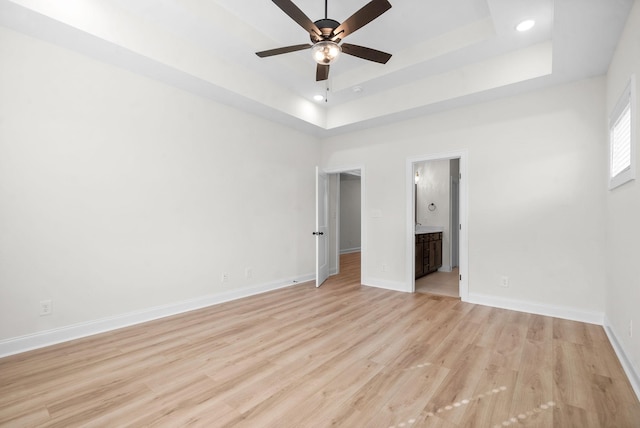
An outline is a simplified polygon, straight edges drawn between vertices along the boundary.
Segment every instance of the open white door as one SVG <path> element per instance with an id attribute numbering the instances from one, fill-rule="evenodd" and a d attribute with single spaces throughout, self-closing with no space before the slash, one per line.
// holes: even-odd
<path id="1" fill-rule="evenodd" d="M 320 287 L 329 275 L 329 257 L 328 234 L 329 230 L 328 225 L 328 179 L 326 174 L 321 173 L 318 167 L 316 167 L 316 228 L 314 232 L 316 243 L 316 287 Z"/>

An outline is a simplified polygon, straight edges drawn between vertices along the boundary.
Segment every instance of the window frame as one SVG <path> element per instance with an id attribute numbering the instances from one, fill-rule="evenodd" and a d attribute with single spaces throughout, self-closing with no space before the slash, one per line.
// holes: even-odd
<path id="1" fill-rule="evenodd" d="M 608 158 L 609 166 L 608 170 L 609 190 L 612 190 L 636 178 L 636 119 L 637 115 L 636 104 L 635 75 L 631 75 L 629 81 L 613 109 L 609 118 L 609 123 L 608 127 L 609 135 L 609 151 Z M 629 105 L 630 113 L 630 165 L 626 168 L 614 176 L 612 176 L 613 162 L 613 133 L 614 127 L 626 110 Z"/>

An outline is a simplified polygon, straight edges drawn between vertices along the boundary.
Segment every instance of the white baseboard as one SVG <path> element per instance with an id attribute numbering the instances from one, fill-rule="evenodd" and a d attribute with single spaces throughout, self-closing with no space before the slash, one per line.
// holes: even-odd
<path id="1" fill-rule="evenodd" d="M 469 293 L 467 302 L 477 304 L 511 310 L 553 317 L 599 325 L 603 325 L 604 319 L 604 312 L 586 311 L 574 308 L 552 305 L 547 305 L 518 300 L 475 293 Z"/>
<path id="2" fill-rule="evenodd" d="M 607 317 L 605 315 L 604 322 L 604 329 L 615 352 L 639 401 L 640 399 L 640 372 L 634 365 L 631 359 L 629 359 L 623 347 Z"/>
<path id="3" fill-rule="evenodd" d="M 357 248 L 345 248 L 343 251 L 341 248 L 340 253 L 341 254 L 358 253 L 359 253 L 361 249 L 360 247 L 355 247 Z"/>
<path id="4" fill-rule="evenodd" d="M 452 272 L 452 267 L 449 265 L 442 265 L 438 270 L 438 271 L 443 272 Z"/>
<path id="5" fill-rule="evenodd" d="M 407 285 L 403 282 L 399 282 L 380 279 L 372 278 L 367 278 L 362 280 L 362 285 L 390 290 L 394 291 L 407 292 L 411 291 L 407 289 Z"/>
<path id="6" fill-rule="evenodd" d="M 237 290 L 229 291 L 156 307 L 148 308 L 133 312 L 44 331 L 0 341 L 0 358 L 11 355 L 109 331 L 206 307 L 295 285 L 315 279 L 315 274 L 308 274 L 294 279 L 278 281 Z"/>

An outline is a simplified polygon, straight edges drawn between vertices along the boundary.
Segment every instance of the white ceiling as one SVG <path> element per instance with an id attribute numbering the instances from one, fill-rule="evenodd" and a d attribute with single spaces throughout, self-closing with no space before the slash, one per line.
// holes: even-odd
<path id="1" fill-rule="evenodd" d="M 347 37 L 345 41 L 391 53 L 393 58 L 383 65 L 344 55 L 331 68 L 329 81 L 315 83 L 315 65 L 308 50 L 261 59 L 254 55 L 256 51 L 309 42 L 308 34 L 269 0 L 68 0 L 61 2 L 46 0 L 0 0 L 0 24 L 72 49 L 93 57 L 322 137 L 509 95 L 606 73 L 607 69 L 633 0 L 389 0 L 393 7 L 377 19 Z M 328 0 L 329 17 L 341 22 L 366 4 L 366 0 Z M 324 0 L 294 0 L 295 4 L 313 21 L 324 17 Z M 536 26 L 526 34 L 515 31 L 516 24 L 526 18 L 536 19 Z M 313 102 L 313 94 L 329 94 L 326 102 Z"/>

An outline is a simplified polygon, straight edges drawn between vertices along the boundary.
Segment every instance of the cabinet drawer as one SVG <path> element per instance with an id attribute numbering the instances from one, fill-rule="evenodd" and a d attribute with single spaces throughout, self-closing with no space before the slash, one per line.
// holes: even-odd
<path id="1" fill-rule="evenodd" d="M 428 241 L 434 241 L 441 240 L 442 238 L 442 233 L 440 232 L 436 233 L 432 233 L 428 235 Z"/>
<path id="2" fill-rule="evenodd" d="M 430 233 L 422 234 L 415 235 L 415 242 L 416 244 L 425 242 L 441 240 L 442 238 L 442 232 L 438 232 L 434 233 Z"/>

